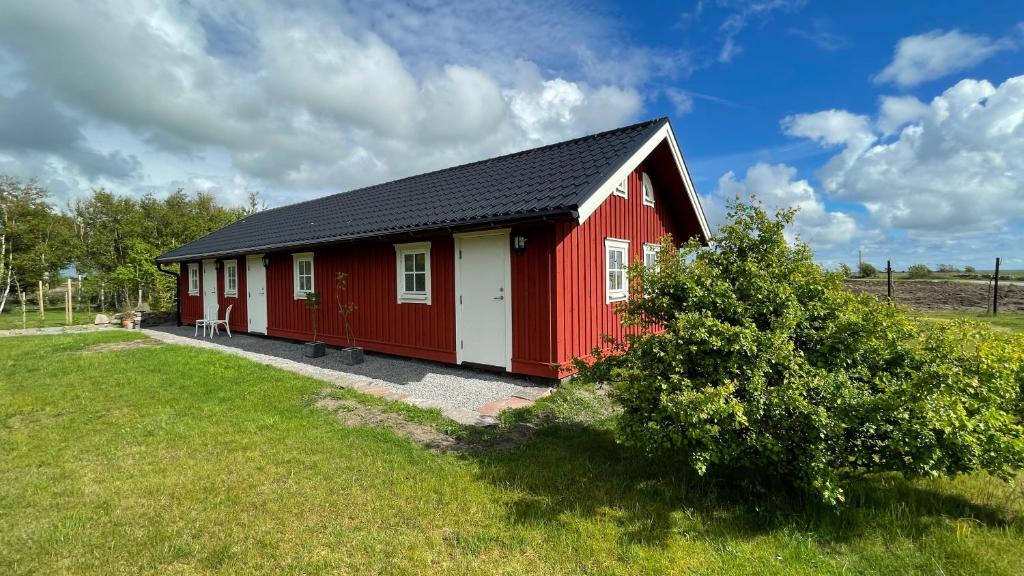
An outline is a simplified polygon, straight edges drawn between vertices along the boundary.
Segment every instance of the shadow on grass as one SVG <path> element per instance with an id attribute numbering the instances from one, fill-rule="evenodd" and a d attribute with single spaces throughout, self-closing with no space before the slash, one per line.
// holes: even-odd
<path id="1" fill-rule="evenodd" d="M 472 456 L 480 462 L 484 479 L 518 493 L 508 510 L 511 522 L 530 524 L 571 522 L 573 518 L 606 518 L 622 528 L 621 544 L 662 545 L 673 535 L 701 539 L 746 539 L 775 532 L 809 534 L 822 545 L 840 544 L 868 533 L 884 538 L 911 538 L 923 535 L 950 521 L 978 523 L 989 527 L 1004 526 L 1021 522 L 1009 506 L 996 507 L 976 502 L 964 496 L 929 488 L 891 474 L 852 479 L 847 486 L 847 504 L 833 508 L 780 489 L 757 492 L 741 477 L 698 477 L 681 465 L 654 461 L 615 441 L 611 430 L 601 426 L 552 424 L 540 428 L 529 443 L 515 450 L 500 452 L 485 451 Z M 1005 505 L 998 495 L 983 499 Z"/>

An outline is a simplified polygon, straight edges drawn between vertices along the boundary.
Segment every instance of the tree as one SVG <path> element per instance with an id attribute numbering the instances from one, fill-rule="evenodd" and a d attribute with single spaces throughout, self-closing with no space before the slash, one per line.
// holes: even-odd
<path id="1" fill-rule="evenodd" d="M 968 265 L 964 267 L 964 272 L 970 274 L 975 274 L 977 269 L 973 266 Z"/>
<path id="2" fill-rule="evenodd" d="M 841 277 L 845 279 L 853 276 L 853 272 L 849 265 L 844 263 L 840 263 L 837 269 L 837 273 L 841 275 Z"/>
<path id="3" fill-rule="evenodd" d="M 637 331 L 605 350 L 595 350 L 592 364 L 576 360 L 582 381 L 612 383 L 611 396 L 621 408 L 616 437 L 651 454 L 679 458 L 697 473 L 734 473 L 764 486 L 772 478 L 831 503 L 842 501 L 845 474 L 894 470 L 915 477 L 986 470 L 1005 478 L 1024 465 L 1021 389 L 1024 382 L 1024 338 L 1002 335 L 966 324 L 940 324 L 924 329 L 895 307 L 844 289 L 841 278 L 816 266 L 807 245 L 786 243 L 784 232 L 795 212 L 781 211 L 770 217 L 760 206 L 736 202 L 729 205 L 728 220 L 708 247 L 690 240 L 677 257 L 666 239 L 655 267 L 632 266 L 630 299 L 620 308 L 623 323 Z"/>
<path id="4" fill-rule="evenodd" d="M 960 271 L 958 267 L 954 265 L 950 264 L 938 264 L 938 271 L 942 273 L 955 273 Z"/>
<path id="5" fill-rule="evenodd" d="M 18 293 L 25 285 L 32 285 L 47 277 L 57 278 L 60 270 L 70 262 L 74 252 L 70 237 L 72 233 L 71 223 L 68 219 L 54 212 L 49 202 L 49 192 L 32 180 L 24 184 L 12 177 L 0 175 L 0 314 L 4 310 L 12 288 Z"/>
<path id="6" fill-rule="evenodd" d="M 929 277 L 932 273 L 932 272 L 928 266 L 924 264 L 914 264 L 907 268 L 908 277 L 912 279 L 924 279 Z"/>
<path id="7" fill-rule="evenodd" d="M 876 267 L 871 264 L 867 262 L 860 262 L 858 265 L 858 275 L 862 278 L 872 278 L 878 276 L 878 271 Z"/>

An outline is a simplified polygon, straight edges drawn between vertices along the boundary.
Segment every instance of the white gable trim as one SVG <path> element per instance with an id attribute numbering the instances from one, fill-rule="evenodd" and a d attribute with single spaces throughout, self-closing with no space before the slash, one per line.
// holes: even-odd
<path id="1" fill-rule="evenodd" d="M 687 192 L 688 197 L 697 214 L 701 230 L 705 238 L 710 238 L 710 231 L 702 208 L 688 171 L 673 133 L 669 124 L 665 125 L 657 131 L 588 198 L 580 206 L 578 212 L 578 222 L 581 224 L 595 212 L 598 208 L 613 192 L 618 183 L 638 167 L 643 160 L 652 153 L 655 148 L 667 139 L 674 159 Z"/>

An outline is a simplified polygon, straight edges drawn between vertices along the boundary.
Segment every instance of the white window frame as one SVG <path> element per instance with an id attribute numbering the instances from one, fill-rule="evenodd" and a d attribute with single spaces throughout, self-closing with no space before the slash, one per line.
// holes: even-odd
<path id="1" fill-rule="evenodd" d="M 643 171 L 642 176 L 642 196 L 643 204 L 646 206 L 654 207 L 655 203 L 655 199 L 653 187 L 650 179 L 647 173 Z"/>
<path id="2" fill-rule="evenodd" d="M 430 305 L 432 301 L 431 292 L 431 242 L 418 242 L 414 243 L 394 244 L 396 255 L 396 280 L 397 300 L 398 304 L 409 303 Z M 424 254 L 425 291 L 421 292 L 414 291 L 410 292 L 405 290 L 405 278 L 406 272 L 404 264 L 405 256 L 411 254 Z"/>
<path id="3" fill-rule="evenodd" d="M 315 291 L 315 272 L 314 253 L 309 252 L 303 253 L 293 253 L 293 279 L 294 299 L 299 300 L 305 300 L 308 293 Z M 310 263 L 310 290 L 304 290 L 300 289 L 300 273 L 299 268 L 300 262 L 308 262 Z"/>
<path id="4" fill-rule="evenodd" d="M 189 280 L 188 291 L 189 295 L 195 296 L 200 294 L 200 290 L 199 267 L 198 263 L 189 263 L 187 267 L 188 271 L 188 282 Z"/>
<path id="5" fill-rule="evenodd" d="M 628 299 L 629 291 L 628 266 L 629 268 L 629 241 L 615 238 L 606 238 L 605 243 L 604 260 L 606 304 L 623 301 Z M 609 265 L 609 256 L 612 251 L 622 251 L 622 268 L 620 272 L 622 276 L 621 289 L 612 289 L 610 281 L 610 275 L 612 271 Z"/>
<path id="6" fill-rule="evenodd" d="M 661 244 L 643 244 L 644 267 L 649 268 L 657 267 L 657 258 L 661 248 Z M 649 255 L 653 258 L 652 263 L 648 265 L 648 259 Z"/>
<path id="7" fill-rule="evenodd" d="M 238 271 L 237 260 L 226 260 L 223 262 L 224 278 L 224 296 L 229 297 L 236 297 L 238 292 Z M 231 287 L 229 280 L 230 277 L 228 273 L 229 269 L 234 271 L 234 287 Z"/>
<path id="8" fill-rule="evenodd" d="M 619 197 L 628 198 L 628 184 L 629 176 L 627 175 L 617 184 L 613 190 L 612 194 Z"/>

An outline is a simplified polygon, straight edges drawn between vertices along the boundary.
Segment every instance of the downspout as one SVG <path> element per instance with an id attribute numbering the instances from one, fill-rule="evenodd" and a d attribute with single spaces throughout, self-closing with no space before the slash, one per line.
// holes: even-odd
<path id="1" fill-rule="evenodd" d="M 180 274 L 162 268 L 162 262 L 157 261 L 156 263 L 158 271 L 168 275 L 174 277 L 175 281 L 175 291 L 176 299 L 175 297 L 176 309 L 176 326 L 182 326 L 181 315 L 180 283 Z"/>

